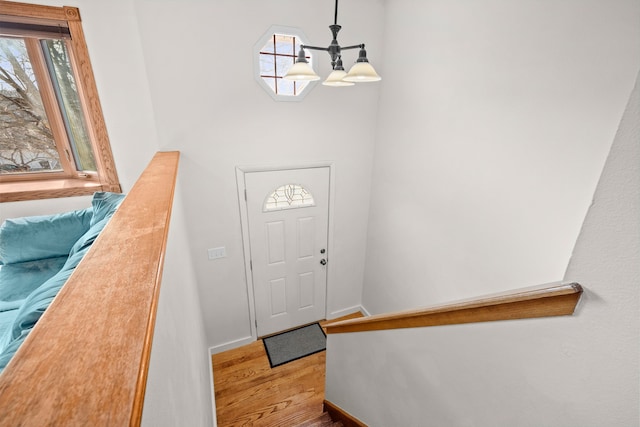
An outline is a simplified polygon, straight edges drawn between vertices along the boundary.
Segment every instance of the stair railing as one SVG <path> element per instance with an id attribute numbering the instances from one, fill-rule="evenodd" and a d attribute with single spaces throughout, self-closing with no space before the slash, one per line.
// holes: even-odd
<path id="1" fill-rule="evenodd" d="M 327 334 L 350 332 L 359 332 L 392 329 L 422 327 L 495 321 L 568 315 L 573 314 L 583 291 L 581 285 L 574 283 L 558 283 L 543 285 L 446 304 L 412 310 L 408 310 L 341 321 L 325 324 Z"/>

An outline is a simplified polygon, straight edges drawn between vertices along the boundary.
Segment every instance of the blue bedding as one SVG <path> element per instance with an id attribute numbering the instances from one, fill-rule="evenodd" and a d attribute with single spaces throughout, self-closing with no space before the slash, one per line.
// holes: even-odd
<path id="1" fill-rule="evenodd" d="M 100 192 L 94 194 L 91 208 L 57 215 L 21 218 L 7 221 L 0 227 L 0 374 L 2 371 L 71 275 L 125 197 L 121 194 Z"/>
<path id="2" fill-rule="evenodd" d="M 67 256 L 71 247 L 86 231 L 90 225 L 93 209 L 89 208 L 82 210 L 53 215 L 26 217 L 6 220 L 0 227 L 0 264 L 6 265 L 55 257 Z"/>
<path id="3" fill-rule="evenodd" d="M 30 261 L 0 266 L 0 311 L 4 311 L 24 300 L 30 293 L 57 273 L 64 265 L 68 256 L 62 256 L 60 257 L 50 258 L 34 261 Z"/>

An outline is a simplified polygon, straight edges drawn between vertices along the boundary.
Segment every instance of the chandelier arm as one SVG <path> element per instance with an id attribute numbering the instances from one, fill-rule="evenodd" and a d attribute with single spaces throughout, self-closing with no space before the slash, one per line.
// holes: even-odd
<path id="1" fill-rule="evenodd" d="M 300 48 L 303 49 L 319 50 L 324 51 L 329 51 L 329 48 L 327 47 L 319 47 L 307 45 L 300 45 Z"/>
<path id="2" fill-rule="evenodd" d="M 328 47 L 321 47 L 306 45 L 300 45 L 300 48 L 305 49 L 317 50 L 324 51 L 328 51 L 331 49 Z M 355 49 L 357 48 L 364 49 L 366 45 L 362 44 L 357 44 L 359 45 L 355 45 L 344 47 L 340 47 L 341 50 Z"/>
<path id="3" fill-rule="evenodd" d="M 363 49 L 364 49 L 365 45 L 363 44 L 357 44 L 359 45 L 354 45 L 345 47 L 341 47 L 341 50 L 356 49 L 356 48 Z"/>

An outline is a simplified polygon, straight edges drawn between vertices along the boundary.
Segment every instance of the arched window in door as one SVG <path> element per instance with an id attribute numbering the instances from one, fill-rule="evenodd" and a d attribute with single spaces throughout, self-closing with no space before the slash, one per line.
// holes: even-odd
<path id="1" fill-rule="evenodd" d="M 269 195 L 266 197 L 263 207 L 263 211 L 265 212 L 277 210 L 289 209 L 316 206 L 312 194 L 300 184 L 286 184 L 279 187 Z"/>

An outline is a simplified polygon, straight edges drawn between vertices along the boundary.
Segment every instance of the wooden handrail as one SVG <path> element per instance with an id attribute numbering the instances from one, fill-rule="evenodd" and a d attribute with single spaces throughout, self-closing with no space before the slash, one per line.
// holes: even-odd
<path id="1" fill-rule="evenodd" d="M 569 315 L 573 314 L 583 289 L 576 283 L 544 285 L 447 304 L 415 310 L 411 310 L 328 323 L 325 326 L 327 333 L 358 332 L 391 329 L 421 327 L 457 324 L 554 316 Z"/>
<path id="2" fill-rule="evenodd" d="M 158 299 L 179 158 L 179 152 L 157 153 L 109 222 L 6 368 L 0 378 L 0 426 L 35 425 L 88 426 L 110 425 L 119 426 L 140 424 Z"/>

